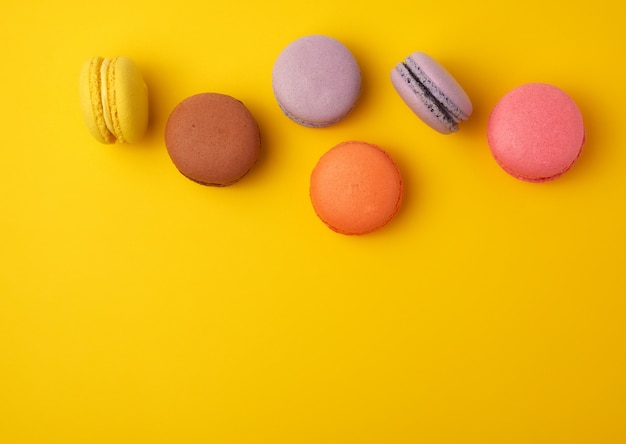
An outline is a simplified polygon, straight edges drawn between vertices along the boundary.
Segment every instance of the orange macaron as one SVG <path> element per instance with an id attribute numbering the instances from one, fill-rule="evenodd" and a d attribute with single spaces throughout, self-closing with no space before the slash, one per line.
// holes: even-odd
<path id="1" fill-rule="evenodd" d="M 322 156 L 314 168 L 310 180 L 310 198 L 316 214 L 332 230 L 345 235 L 362 235 L 378 230 L 387 224 L 397 213 L 401 205 L 403 193 L 403 182 L 397 164 L 387 152 L 378 146 L 366 142 L 350 141 L 335 146 Z"/>

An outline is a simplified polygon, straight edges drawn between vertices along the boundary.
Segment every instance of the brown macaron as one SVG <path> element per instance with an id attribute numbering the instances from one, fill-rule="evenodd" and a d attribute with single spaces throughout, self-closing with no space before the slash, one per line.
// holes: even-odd
<path id="1" fill-rule="evenodd" d="M 248 173 L 258 159 L 260 151 L 260 134 L 257 122 L 243 103 L 227 95 L 215 93 L 202 93 L 187 98 L 177 105 L 170 114 L 165 129 L 165 143 L 171 159 L 176 167 L 184 176 L 203 185 L 216 186 L 226 186 L 235 183 Z"/>

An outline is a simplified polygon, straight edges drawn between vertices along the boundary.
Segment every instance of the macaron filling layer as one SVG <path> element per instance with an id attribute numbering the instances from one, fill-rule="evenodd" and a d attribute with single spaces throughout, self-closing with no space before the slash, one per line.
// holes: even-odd
<path id="1" fill-rule="evenodd" d="M 115 134 L 115 132 L 111 114 L 111 109 L 109 105 L 108 72 L 111 60 L 109 59 L 104 59 L 101 65 L 100 69 L 101 103 L 103 111 L 103 115 L 106 127 L 110 133 Z"/>

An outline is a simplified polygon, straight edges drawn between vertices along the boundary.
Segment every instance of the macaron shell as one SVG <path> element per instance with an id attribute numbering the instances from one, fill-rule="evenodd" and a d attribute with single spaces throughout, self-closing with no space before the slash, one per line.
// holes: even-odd
<path id="1" fill-rule="evenodd" d="M 86 61 L 82 66 L 79 78 L 79 96 L 82 113 L 85 123 L 89 131 L 95 139 L 102 143 L 106 144 L 115 143 L 115 137 L 107 128 L 104 117 L 101 99 L 101 85 L 100 70 L 103 60 L 101 57 L 93 57 Z"/>
<path id="2" fill-rule="evenodd" d="M 409 56 L 430 80 L 438 92 L 433 93 L 433 89 L 429 89 L 437 99 L 442 102 L 449 108 L 452 106 L 458 107 L 462 113 L 466 115 L 465 120 L 472 114 L 473 108 L 470 98 L 458 82 L 441 64 L 425 53 L 419 52 L 414 52 Z"/>
<path id="3" fill-rule="evenodd" d="M 351 141 L 337 145 L 322 156 L 313 170 L 310 181 L 310 197 L 316 214 L 328 227 L 337 232 L 348 235 L 360 235 L 372 232 L 383 227 L 393 218 L 400 208 L 403 192 L 403 185 L 400 171 L 391 156 L 380 147 L 368 143 Z"/>
<path id="4" fill-rule="evenodd" d="M 177 105 L 171 113 L 166 124 L 165 133 L 165 144 L 172 161 L 179 171 L 188 178 L 203 185 L 222 186 L 233 184 L 245 176 L 256 162 L 260 152 L 260 135 L 258 126 L 253 116 L 241 102 L 229 96 L 215 93 L 202 93 L 187 98 Z"/>
<path id="5" fill-rule="evenodd" d="M 391 81 L 398 94 L 407 106 L 426 124 L 437 131 L 442 134 L 448 134 L 457 131 L 458 127 L 455 122 L 449 121 L 441 117 L 436 105 L 418 89 L 417 91 L 402 77 L 401 72 L 407 70 L 401 62 L 391 72 Z"/>
<path id="6" fill-rule="evenodd" d="M 133 61 L 126 57 L 116 57 L 111 63 L 108 76 L 109 102 L 113 124 L 118 141 L 122 143 L 133 143 L 142 138 L 146 131 L 148 123 L 149 111 L 147 87 L 139 70 Z"/>
<path id="7" fill-rule="evenodd" d="M 287 116 L 301 125 L 316 127 L 328 126 L 341 120 L 351 111 L 360 96 L 361 80 L 360 69 L 354 57 L 347 47 L 333 38 L 321 35 L 313 35 L 300 38 L 289 44 L 279 55 L 273 67 L 272 82 L 274 93 L 280 107 Z"/>
<path id="8" fill-rule="evenodd" d="M 532 182 L 543 182 L 555 179 L 570 169 L 580 156 L 585 140 L 585 131 L 581 113 L 575 102 L 564 92 L 555 86 L 539 83 L 530 83 L 514 89 L 501 98 L 492 111 L 489 118 L 487 134 L 488 141 L 492 154 L 499 165 L 509 174 L 519 179 Z"/>

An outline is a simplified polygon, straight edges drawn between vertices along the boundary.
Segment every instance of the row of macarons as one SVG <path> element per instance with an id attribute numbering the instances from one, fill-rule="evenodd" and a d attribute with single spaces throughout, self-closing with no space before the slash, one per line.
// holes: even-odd
<path id="1" fill-rule="evenodd" d="M 585 132 L 581 112 L 572 98 L 556 86 L 542 83 L 529 83 L 515 88 L 500 99 L 490 114 L 487 133 L 489 146 L 496 161 L 507 173 L 519 179 L 532 182 L 545 182 L 560 176 L 577 161 L 585 141 Z M 257 161 L 261 147 L 259 127 L 255 119 L 242 102 L 230 96 L 217 93 L 200 93 L 185 99 L 172 110 L 165 127 L 165 143 L 172 162 L 183 175 L 196 182 L 207 186 L 228 186 L 242 179 Z M 331 149 L 320 158 L 311 175 L 310 198 L 316 213 L 327 226 L 341 234 L 358 235 L 378 230 L 395 216 L 402 202 L 403 186 L 401 174 L 393 158 L 382 148 L 366 142 L 344 142 Z M 324 35 L 309 35 L 290 42 L 278 56 L 272 69 L 272 86 L 277 103 L 285 115 L 298 124 L 313 128 L 325 127 L 337 123 L 347 116 L 357 103 L 361 90 L 361 70 L 351 51 L 340 41 Z M 79 80 L 81 106 L 85 122 L 92 135 L 102 143 L 132 143 L 141 139 L 148 126 L 148 91 L 140 71 L 134 62 L 126 57 L 105 58 L 95 56 L 84 63 Z M 470 98 L 455 78 L 439 63 L 427 54 L 415 51 L 391 70 L 391 81 L 400 98 L 427 125 L 443 135 L 458 131 L 459 124 L 470 117 L 473 109 Z"/>

